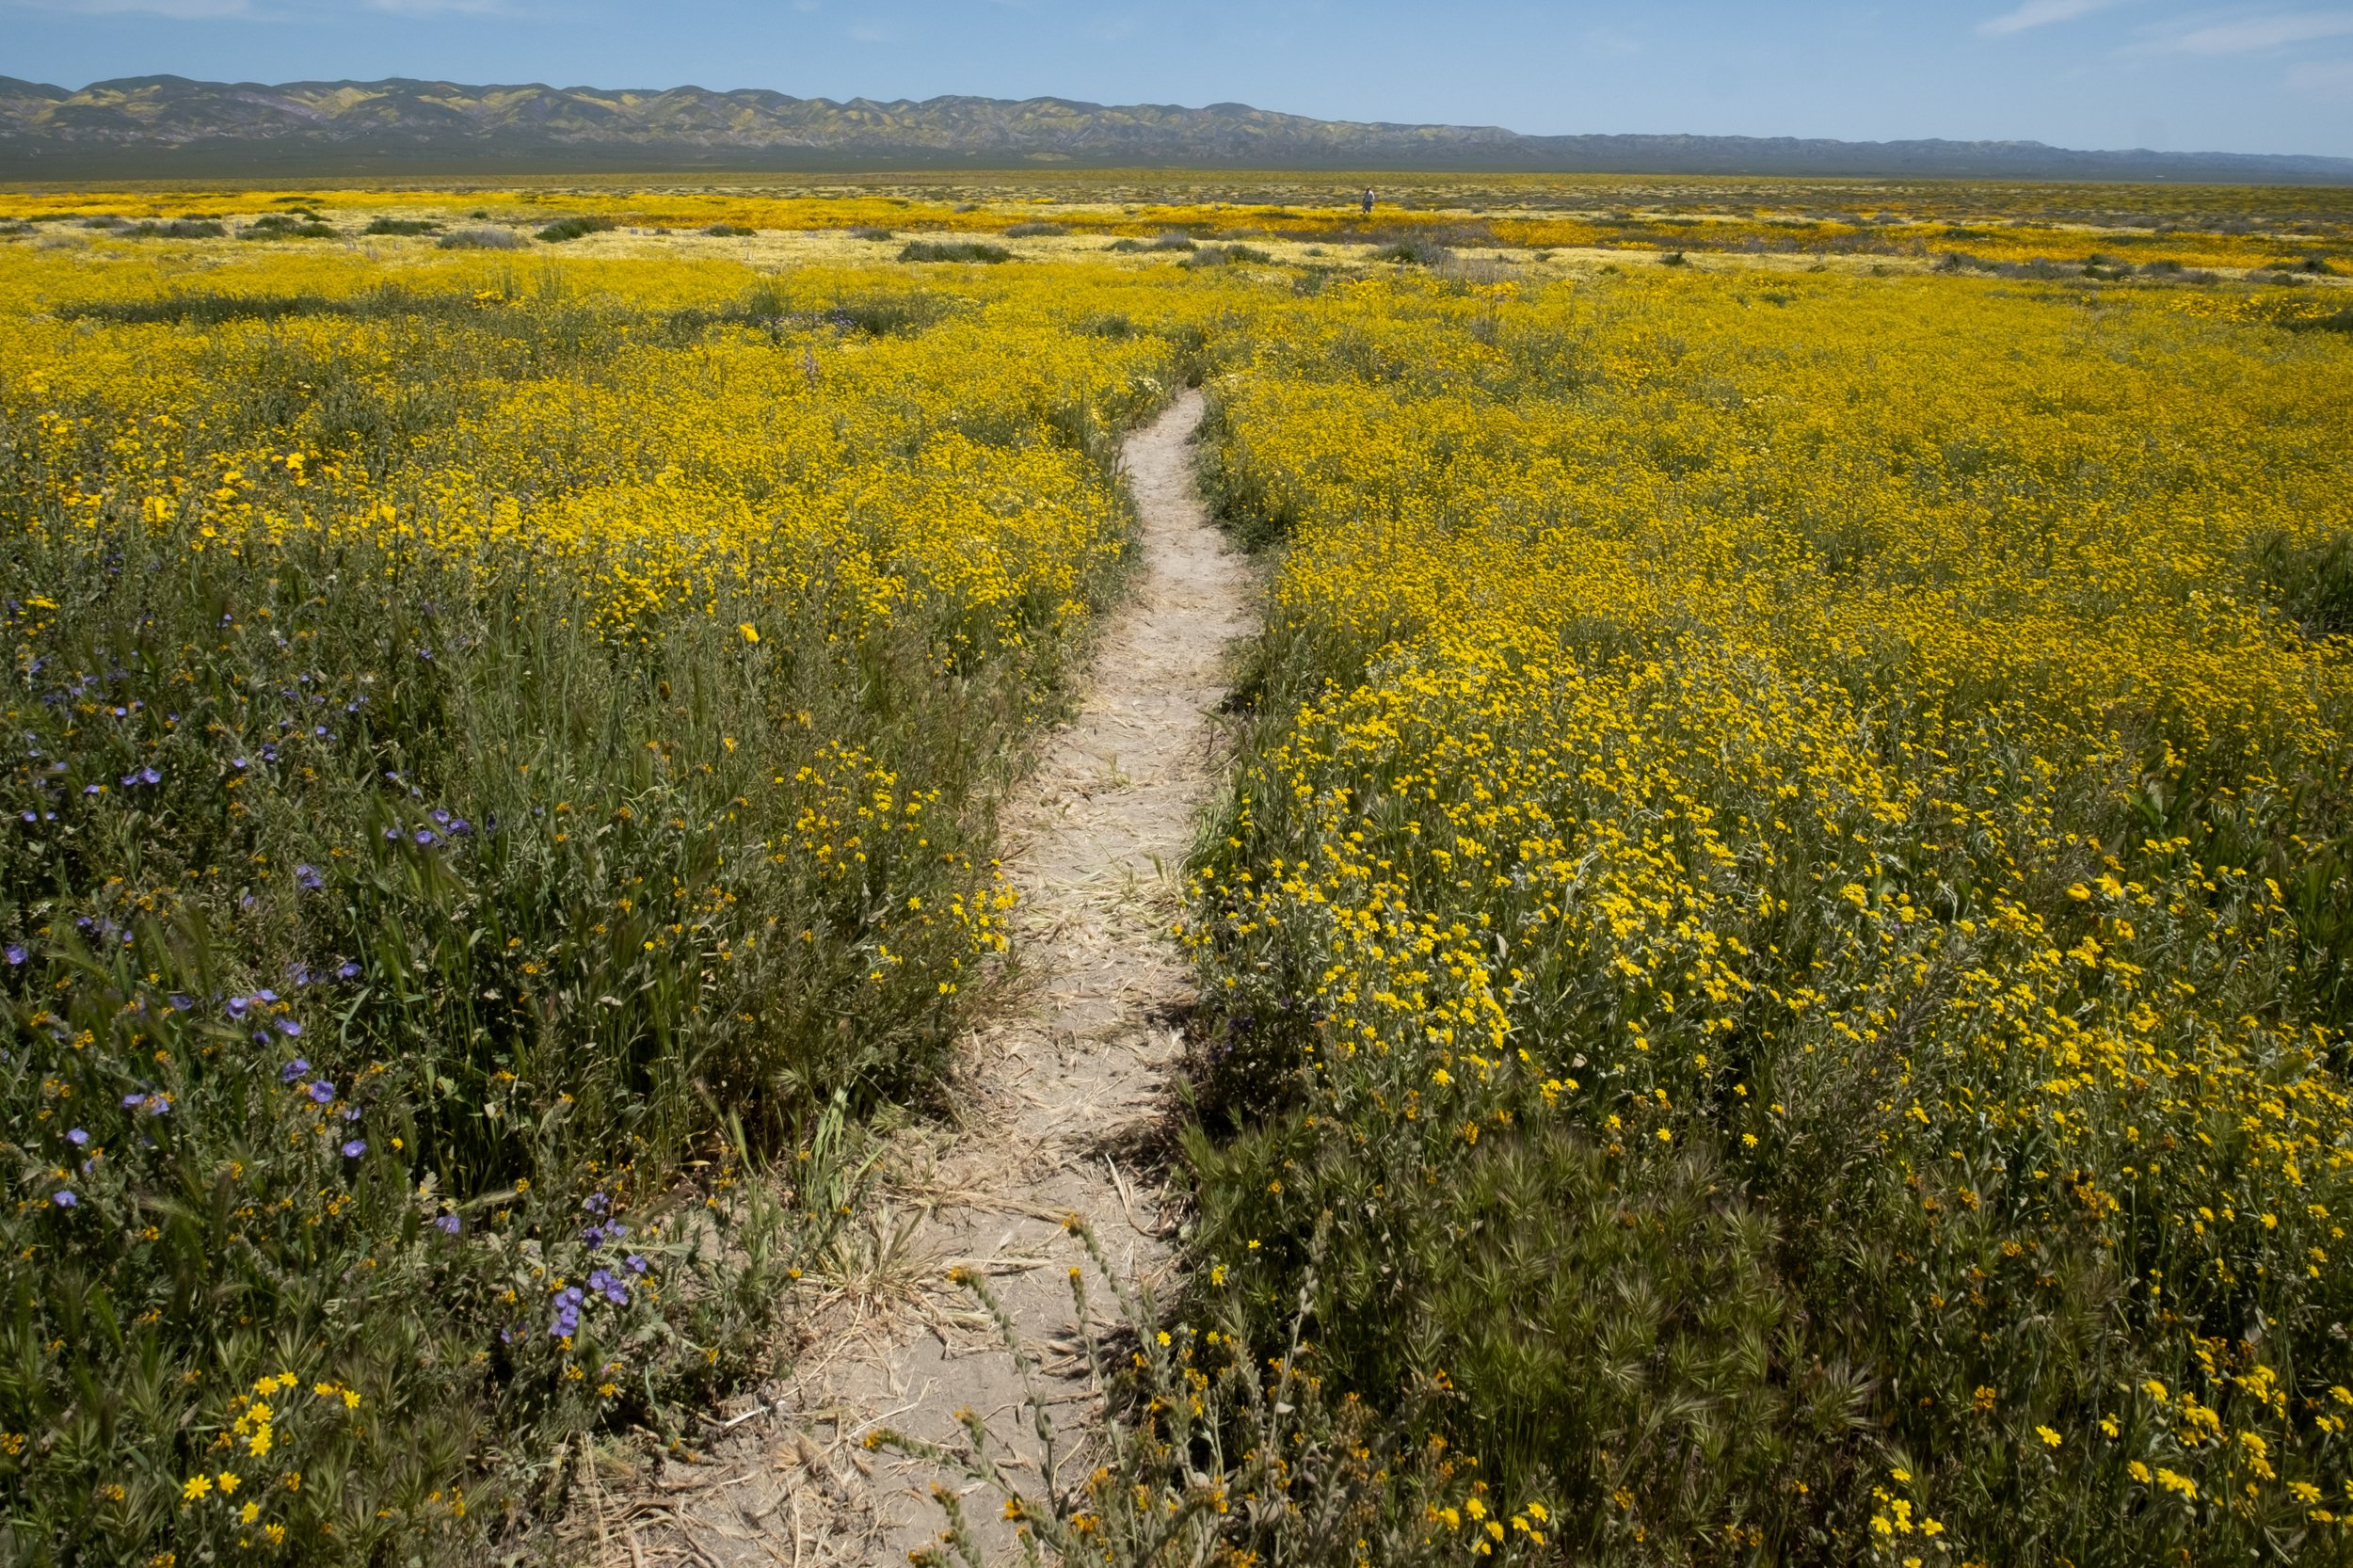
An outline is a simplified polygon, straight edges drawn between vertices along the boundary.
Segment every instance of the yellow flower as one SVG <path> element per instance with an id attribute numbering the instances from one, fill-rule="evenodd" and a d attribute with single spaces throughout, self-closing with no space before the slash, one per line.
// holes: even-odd
<path id="1" fill-rule="evenodd" d="M 751 622 L 739 623 L 739 631 L 745 643 L 756 645 L 760 640 L 760 633 Z"/>

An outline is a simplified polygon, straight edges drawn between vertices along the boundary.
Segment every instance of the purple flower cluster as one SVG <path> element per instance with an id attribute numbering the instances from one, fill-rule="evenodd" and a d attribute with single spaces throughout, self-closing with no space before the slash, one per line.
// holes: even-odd
<path id="1" fill-rule="evenodd" d="M 551 1336 L 568 1337 L 577 1331 L 580 1309 L 585 1299 L 583 1290 L 577 1287 L 570 1287 L 554 1293 L 555 1313 L 550 1328 Z"/>
<path id="2" fill-rule="evenodd" d="M 76 917 L 75 929 L 86 937 L 97 940 L 111 941 L 119 937 L 122 946 L 131 946 L 135 939 L 133 933 L 109 918 L 86 916 Z"/>
<path id="3" fill-rule="evenodd" d="M 471 835 L 474 830 L 472 823 L 438 807 L 428 813 L 430 821 L 418 823 L 405 834 L 408 840 L 421 848 L 440 847 Z M 386 826 L 382 836 L 389 842 L 397 842 L 403 838 L 404 830 L 397 826 Z"/>
<path id="4" fill-rule="evenodd" d="M 610 1208 L 610 1198 L 600 1191 L 589 1195 L 583 1203 L 584 1211 L 598 1217 L 579 1233 L 581 1240 L 593 1252 L 626 1236 L 631 1227 L 616 1219 L 607 1218 Z"/>

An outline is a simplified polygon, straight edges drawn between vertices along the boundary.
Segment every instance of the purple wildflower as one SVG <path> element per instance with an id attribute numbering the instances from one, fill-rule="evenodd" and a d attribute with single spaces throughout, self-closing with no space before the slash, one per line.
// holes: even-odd
<path id="1" fill-rule="evenodd" d="M 291 1083 L 300 1078 L 310 1070 L 311 1065 L 305 1058 L 297 1057 L 281 1067 L 281 1081 Z"/>
<path id="2" fill-rule="evenodd" d="M 356 1159 L 365 1154 L 368 1144 L 362 1140 L 354 1139 L 344 1144 L 341 1149 L 342 1154 L 348 1159 Z"/>

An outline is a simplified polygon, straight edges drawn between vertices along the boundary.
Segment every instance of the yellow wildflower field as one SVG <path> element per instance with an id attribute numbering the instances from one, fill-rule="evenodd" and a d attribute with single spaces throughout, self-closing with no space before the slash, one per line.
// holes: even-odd
<path id="1" fill-rule="evenodd" d="M 2201 1561 L 2272 1549 L 2333 1561 L 2353 1500 L 2345 1224 L 2353 1209 L 2353 1106 L 2340 1075 L 2353 1007 L 2353 360 L 2338 317 L 2283 315 L 2265 299 L 2017 287 L 1943 278 L 1769 280 L 1657 272 L 1540 290 L 1363 283 L 1326 291 L 1221 382 L 1214 486 L 1236 523 L 1282 542 L 1256 729 L 1219 841 L 1201 857 L 1193 939 L 1220 994 L 1216 1066 L 1243 1130 L 1206 1162 L 1203 1251 L 1278 1320 L 1307 1288 L 1328 1361 L 1355 1387 L 1443 1378 L 1490 1480 L 1550 1497 L 1574 1554 L 1615 1560 Z"/>
<path id="2" fill-rule="evenodd" d="M 933 1090 L 1008 940 L 992 813 L 1131 560 L 1116 439 L 1192 381 L 1209 389 L 1201 474 L 1225 523 L 1268 559 L 1267 625 L 1243 664 L 1244 737 L 1180 926 L 1202 974 L 1184 1293 L 1170 1333 L 1184 1421 L 1262 1392 L 1249 1348 L 1303 1339 L 1281 1385 L 1341 1458 L 1330 1474 L 1248 1456 L 1305 1518 L 1368 1517 L 1416 1560 L 2073 1562 L 2342 1558 L 2353 1499 L 2347 1026 L 2353 1023 L 2353 364 L 2333 196 L 1714 182 L 1396 181 L 1370 219 L 1297 176 L 1180 184 L 1078 177 L 824 187 L 14 191 L 0 198 L 0 590 L 10 658 L 0 907 L 8 1178 L 0 1506 L 49 1559 L 466 1557 L 559 1495 L 565 1447 L 595 1427 L 671 1430 L 695 1399 L 766 1369 L 773 1317 L 856 1193 L 860 1118 Z M 1222 1482 L 1160 1473 L 1191 1448 L 1164 1395 L 1071 1531 L 1143 1561 L 1171 1488 L 1238 1551 Z"/>

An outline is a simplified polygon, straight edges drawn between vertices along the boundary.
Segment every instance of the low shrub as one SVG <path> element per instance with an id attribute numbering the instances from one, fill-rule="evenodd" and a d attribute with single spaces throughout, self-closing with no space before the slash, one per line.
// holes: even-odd
<path id="1" fill-rule="evenodd" d="M 1373 253 L 1373 260 L 1408 265 L 1437 266 L 1452 259 L 1452 251 L 1445 246 L 1424 236 L 1410 236 L 1378 248 Z"/>
<path id="2" fill-rule="evenodd" d="M 564 243 L 589 235 L 613 230 L 617 225 L 609 218 L 575 215 L 553 221 L 538 229 L 536 238 L 545 243 Z"/>
<path id="3" fill-rule="evenodd" d="M 334 237 L 337 232 L 331 225 L 308 215 L 273 213 L 257 217 L 240 232 L 240 238 L 257 240 Z"/>
<path id="4" fill-rule="evenodd" d="M 518 249 L 525 248 L 528 243 L 522 235 L 511 229 L 494 226 L 482 226 L 455 230 L 443 235 L 438 243 L 440 248 Z"/>
<path id="5" fill-rule="evenodd" d="M 367 235 L 421 235 L 438 233 L 440 230 L 440 224 L 435 220 L 389 217 L 379 217 L 371 221 L 361 232 Z"/>
<path id="6" fill-rule="evenodd" d="M 1213 245 L 1200 248 L 1178 263 L 1181 267 L 1199 268 L 1252 263 L 1258 264 L 1272 264 L 1274 259 L 1270 253 L 1247 245 L 1235 244 L 1225 246 Z"/>
<path id="7" fill-rule="evenodd" d="M 1004 236 L 1017 238 L 1064 235 L 1069 232 L 1064 225 L 1048 221 L 1025 221 L 1011 225 L 1003 231 Z"/>
<path id="8" fill-rule="evenodd" d="M 750 237 L 758 232 L 751 227 L 725 222 L 719 222 L 707 226 L 699 232 L 704 235 L 713 237 Z"/>
<path id="9" fill-rule="evenodd" d="M 183 218 L 165 221 L 146 221 L 114 229 L 115 237 L 136 239 L 157 238 L 185 239 L 190 238 L 215 238 L 226 236 L 228 230 L 218 221 Z"/>
<path id="10" fill-rule="evenodd" d="M 898 260 L 904 263 L 961 263 L 1000 264 L 1014 260 L 1012 252 L 1000 246 L 971 240 L 930 241 L 910 241 L 900 252 Z"/>

